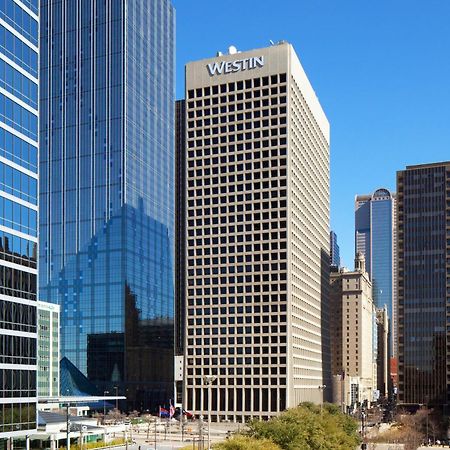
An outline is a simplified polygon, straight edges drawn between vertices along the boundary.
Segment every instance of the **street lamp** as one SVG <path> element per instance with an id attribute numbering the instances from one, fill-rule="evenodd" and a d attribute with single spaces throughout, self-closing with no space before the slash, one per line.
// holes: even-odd
<path id="1" fill-rule="evenodd" d="M 106 402 L 104 398 L 103 400 L 103 410 L 104 414 L 103 421 L 105 424 L 106 412 Z M 103 393 L 104 397 L 106 394 L 110 394 L 108 393 L 110 392 L 105 390 Z"/>
<path id="2" fill-rule="evenodd" d="M 215 381 L 218 378 L 214 375 L 204 376 L 204 382 L 208 387 L 208 450 L 210 450 L 210 445 L 211 441 L 210 434 L 211 414 L 211 386 Z"/>
<path id="3" fill-rule="evenodd" d="M 116 396 L 116 410 L 118 411 L 118 386 L 114 386 L 114 388 Z"/>
<path id="4" fill-rule="evenodd" d="M 319 392 L 323 392 L 326 388 L 326 385 L 324 384 L 318 386 Z M 320 411 L 322 415 L 323 398 L 323 396 L 320 404 Z"/>

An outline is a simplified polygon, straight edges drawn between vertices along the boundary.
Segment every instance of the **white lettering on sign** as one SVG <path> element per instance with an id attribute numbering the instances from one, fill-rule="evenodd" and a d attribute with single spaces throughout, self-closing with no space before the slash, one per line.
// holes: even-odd
<path id="1" fill-rule="evenodd" d="M 264 55 L 259 57 L 255 57 L 232 61 L 227 62 L 223 61 L 219 63 L 217 62 L 208 64 L 207 66 L 210 76 L 239 72 L 239 71 L 255 69 L 256 68 L 260 68 L 264 66 Z"/>

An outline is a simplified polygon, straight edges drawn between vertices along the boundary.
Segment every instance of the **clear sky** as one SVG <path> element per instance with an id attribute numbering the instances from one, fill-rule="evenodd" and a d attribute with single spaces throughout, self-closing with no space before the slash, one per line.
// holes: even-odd
<path id="1" fill-rule="evenodd" d="M 450 160 L 450 0 L 272 0 L 173 0 L 177 13 L 177 98 L 184 98 L 184 66 L 186 62 L 213 56 L 219 50 L 224 51 L 232 44 L 242 51 L 269 45 L 269 40 L 286 40 L 293 44 L 331 125 L 331 226 L 337 234 L 343 260 L 347 266 L 353 267 L 354 241 L 354 194 L 370 193 L 380 186 L 395 190 L 395 172 L 410 164 Z"/>

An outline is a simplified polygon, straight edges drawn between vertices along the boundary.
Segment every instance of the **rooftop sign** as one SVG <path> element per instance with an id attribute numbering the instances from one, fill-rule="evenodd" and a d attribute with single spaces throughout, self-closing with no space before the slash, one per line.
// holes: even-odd
<path id="1" fill-rule="evenodd" d="M 226 61 L 211 63 L 207 65 L 210 76 L 219 75 L 254 69 L 256 68 L 260 68 L 264 66 L 264 55 L 259 57 L 254 57 L 248 58 L 232 61 L 224 62 Z"/>

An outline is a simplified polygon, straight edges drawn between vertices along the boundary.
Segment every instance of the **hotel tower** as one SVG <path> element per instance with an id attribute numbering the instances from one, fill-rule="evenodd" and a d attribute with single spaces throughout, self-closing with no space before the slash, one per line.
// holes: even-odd
<path id="1" fill-rule="evenodd" d="M 212 420 L 242 421 L 252 417 L 270 417 L 303 401 L 321 402 L 328 393 L 330 370 L 326 304 L 328 295 L 329 271 L 329 124 L 312 87 L 292 46 L 284 41 L 270 47 L 240 53 L 232 46 L 227 54 L 186 64 L 186 285 L 184 405 L 198 416 L 212 410 Z"/>

